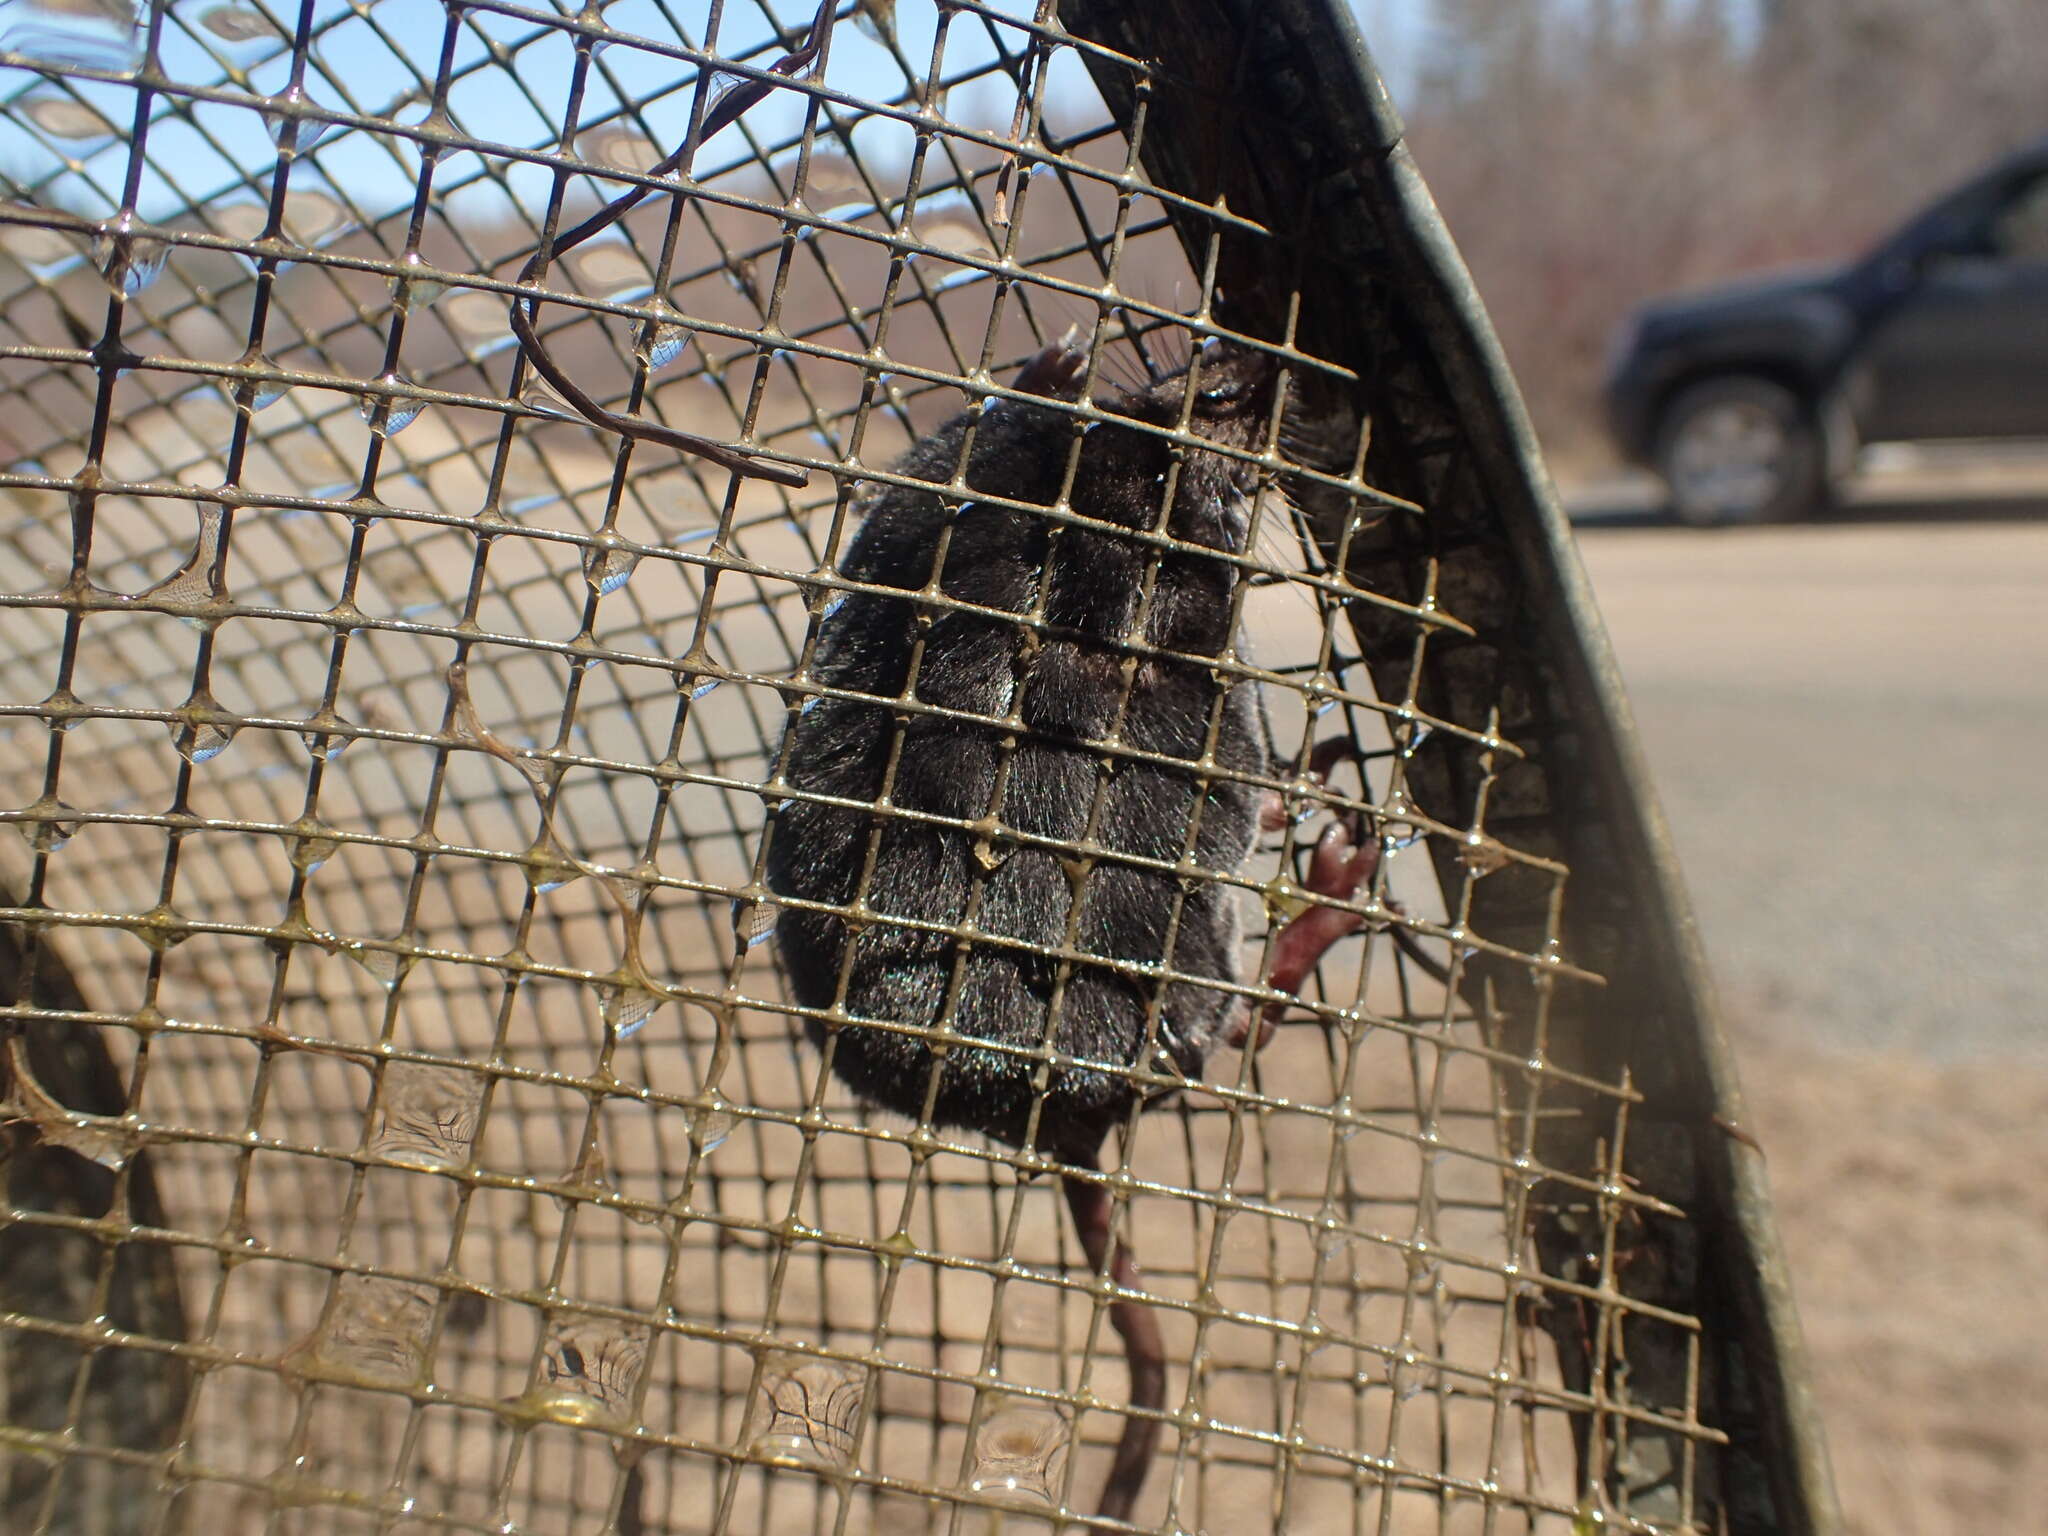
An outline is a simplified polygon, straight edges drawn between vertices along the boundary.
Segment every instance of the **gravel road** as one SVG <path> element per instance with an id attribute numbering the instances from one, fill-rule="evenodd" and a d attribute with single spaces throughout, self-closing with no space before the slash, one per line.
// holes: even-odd
<path id="1" fill-rule="evenodd" d="M 2048 866 L 2048 826 L 2040 792 L 2048 756 L 2048 525 L 1983 524 L 1806 526 L 1757 531 L 1636 530 L 1588 533 L 1582 541 L 1730 1012 L 1810 1043 L 1903 1050 L 1935 1057 L 2048 1048 L 2037 990 L 2048 939 L 2040 872 Z"/>

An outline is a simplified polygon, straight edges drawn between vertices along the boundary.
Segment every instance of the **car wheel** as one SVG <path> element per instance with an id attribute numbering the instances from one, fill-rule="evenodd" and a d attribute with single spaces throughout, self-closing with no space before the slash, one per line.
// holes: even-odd
<path id="1" fill-rule="evenodd" d="M 1825 477 L 1822 447 L 1817 429 L 1793 392 L 1761 376 L 1733 375 L 1706 380 L 1683 391 L 1665 411 L 1656 443 L 1655 467 L 1669 489 L 1672 512 L 1679 521 L 1696 526 L 1757 523 L 1792 518 L 1813 510 L 1823 499 Z"/>

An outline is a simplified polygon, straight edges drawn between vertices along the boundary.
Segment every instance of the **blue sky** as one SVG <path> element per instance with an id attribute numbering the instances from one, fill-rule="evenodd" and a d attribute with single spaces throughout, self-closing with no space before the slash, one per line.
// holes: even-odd
<path id="1" fill-rule="evenodd" d="M 66 94 L 29 71 L 0 69 L 0 99 L 12 108 L 0 121 L 0 169 L 32 184 L 69 158 L 76 166 L 57 199 L 85 210 L 112 211 L 128 164 L 123 135 L 134 110 L 130 88 L 74 81 L 67 105 L 43 104 L 50 123 L 79 116 L 78 100 L 102 114 L 104 133 L 57 137 L 39 133 L 29 122 L 36 99 Z M 316 23 L 341 22 L 317 34 L 330 82 L 310 77 L 307 90 L 314 101 L 379 115 L 411 81 L 402 57 L 431 73 L 445 12 L 441 6 L 413 0 L 368 7 L 370 23 L 350 14 L 349 0 L 311 0 Z M 275 153 L 261 115 L 245 107 L 203 104 L 192 111 L 199 127 L 173 121 L 154 124 L 141 204 L 146 217 L 165 216 L 180 206 L 245 196 L 248 182 L 262 183 Z M 294 0 L 180 0 L 162 34 L 162 60 L 171 78 L 218 86 L 240 69 L 258 93 L 283 87 L 289 62 L 283 39 L 263 15 L 289 26 L 298 16 Z M 457 91 L 452 106 L 467 129 L 488 140 L 531 146 L 549 141 L 548 114 L 561 110 L 571 58 L 566 39 L 556 37 L 521 49 L 517 65 L 534 98 L 528 102 L 495 70 L 475 77 Z M 413 174 L 408 155 L 361 133 L 333 137 L 293 178 L 317 169 L 333 187 L 373 204 L 403 194 Z M 1411 83 L 1424 40 L 1429 0 L 1351 0 L 1398 101 Z M 47 56 L 66 26 L 83 40 L 75 61 L 119 69 L 120 60 L 106 57 L 110 35 L 52 12 L 23 21 L 23 7 L 8 5 L 0 16 L 0 47 Z M 903 72 L 875 42 L 848 26 L 835 37 L 831 83 L 858 94 L 889 96 L 902 92 Z M 676 62 L 630 49 L 613 49 L 604 59 L 623 95 L 657 92 L 680 72 Z M 935 8 L 923 0 L 904 0 L 896 7 L 902 50 L 913 61 L 928 54 Z M 620 0 L 606 14 L 621 30 L 660 37 L 665 31 L 655 0 Z M 758 107 L 749 122 L 767 135 L 791 132 L 801 120 L 802 103 L 783 94 Z M 688 97 L 681 93 L 645 113 L 652 133 L 680 135 Z M 748 0 L 729 0 L 727 36 L 752 40 L 765 31 Z M 546 173 L 526 168 L 513 173 L 518 193 L 541 192 Z M 889 124 L 868 124 L 865 151 L 888 153 Z M 469 34 L 458 51 L 457 64 L 484 58 L 482 40 Z M 706 0 L 674 6 L 687 27 L 702 21 Z M 616 101 L 600 84 L 585 111 L 586 122 Z M 509 40 L 521 25 L 486 17 L 491 30 Z M 775 0 L 778 15 L 803 9 L 803 0 Z M 397 52 L 377 35 L 382 26 Z"/>

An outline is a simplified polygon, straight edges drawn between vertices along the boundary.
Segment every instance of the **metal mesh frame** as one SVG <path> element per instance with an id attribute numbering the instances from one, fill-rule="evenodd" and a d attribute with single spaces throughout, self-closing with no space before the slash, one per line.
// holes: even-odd
<path id="1" fill-rule="evenodd" d="M 1259 545 L 1240 590 L 1255 644 L 1225 668 L 1262 684 L 1283 763 L 1347 733 L 1362 766 L 1325 784 L 1276 775 L 1304 816 L 1223 879 L 1283 917 L 1319 815 L 1365 814 L 1385 849 L 1363 934 L 1334 950 L 1277 1041 L 1127 1126 L 1106 1176 L 1175 1356 L 1164 1441 L 1137 1530 L 1787 1530 L 1826 1523 L 1762 1215 L 1673 898 L 1582 611 L 1500 376 L 1415 202 L 1367 70 L 1322 6 L 1011 4 L 851 5 L 820 67 L 687 158 L 680 185 L 548 272 L 540 331 L 595 396 L 809 471 L 795 492 L 592 431 L 535 386 L 504 317 L 532 252 L 690 135 L 722 81 L 772 66 L 809 19 L 747 6 L 194 6 L 155 0 L 136 33 L 61 9 L 0 37 L 30 155 L 0 213 L 0 451 L 0 807 L 9 1134 L 0 1251 L 0 1507 L 22 1531 L 937 1531 L 1080 1528 L 1124 1415 L 1108 1284 L 1083 1268 L 1040 1158 L 860 1109 L 802 1041 L 761 933 L 785 730 L 819 688 L 805 671 L 862 492 L 945 416 L 1004 398 L 1017 363 L 1078 324 L 1095 378 L 1222 333 L 1363 396 L 1371 423 L 1337 539 Z M 898 83 L 860 94 L 837 83 L 850 52 Z"/>

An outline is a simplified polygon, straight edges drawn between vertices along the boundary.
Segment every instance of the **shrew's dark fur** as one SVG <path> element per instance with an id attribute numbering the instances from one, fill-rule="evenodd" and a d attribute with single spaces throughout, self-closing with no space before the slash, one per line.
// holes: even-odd
<path id="1" fill-rule="evenodd" d="M 862 1099 L 917 1119 L 938 1071 L 932 1121 L 1024 1144 L 1045 1043 L 1072 1060 L 1054 1066 L 1034 1136 L 1038 1146 L 1085 1167 L 1138 1092 L 1125 1075 L 1151 1047 L 1194 1077 L 1237 1004 L 1227 992 L 1183 982 L 1163 987 L 1088 961 L 1097 956 L 1226 981 L 1237 976 L 1237 892 L 1229 886 L 1133 865 L 1118 855 L 1234 873 L 1257 833 L 1257 791 L 1198 769 L 1215 725 L 1214 762 L 1243 773 L 1266 767 L 1265 731 L 1250 684 L 1225 685 L 1204 661 L 1229 646 L 1236 568 L 1196 549 L 1161 553 L 1128 535 L 1157 528 L 1168 483 L 1174 487 L 1166 531 L 1199 549 L 1241 552 L 1246 537 L 1248 466 L 1107 420 L 1084 433 L 1068 502 L 1085 527 L 968 499 L 952 509 L 936 490 L 895 487 L 874 497 L 840 567 L 846 577 L 909 594 L 926 588 L 997 613 L 1044 617 L 1017 621 L 881 593 L 853 593 L 824 621 L 811 677 L 874 700 L 819 698 L 796 725 L 788 776 L 796 790 L 876 805 L 871 811 L 793 798 L 776 817 L 766 868 L 777 894 L 842 907 L 863 900 L 856 918 L 785 906 L 777 939 L 797 1001 L 823 1011 L 842 998 L 847 1016 L 910 1027 L 913 1032 L 842 1025 L 833 1068 Z M 1074 450 L 1075 416 L 1048 404 L 1010 399 L 985 412 L 974 434 L 966 486 L 1040 507 L 1056 502 Z M 1191 433 L 1256 453 L 1270 429 L 1274 372 L 1263 355 L 1213 344 L 1196 357 Z M 952 481 L 970 428 L 963 415 L 916 444 L 898 472 L 935 485 Z M 1182 375 L 1098 403 L 1132 422 L 1175 424 L 1190 384 Z M 1080 359 L 1054 349 L 1029 364 L 1019 386 L 1053 397 L 1071 390 Z M 961 1039 L 937 1054 L 922 1034 L 945 1018 Z M 900 810 L 983 824 L 973 831 L 905 818 Z M 977 719 L 901 712 L 903 698 Z M 958 926 L 1013 944 L 952 937 Z M 1107 744 L 1169 760 L 1155 763 L 1104 749 Z M 1059 950 L 1074 957 L 1062 986 Z"/>

